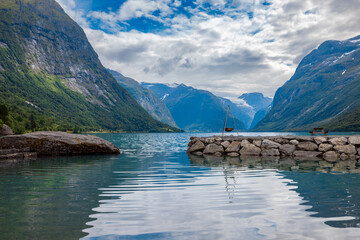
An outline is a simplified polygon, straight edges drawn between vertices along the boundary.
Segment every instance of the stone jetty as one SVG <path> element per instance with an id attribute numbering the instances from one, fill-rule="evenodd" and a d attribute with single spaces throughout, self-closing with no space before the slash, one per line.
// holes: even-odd
<path id="1" fill-rule="evenodd" d="M 325 160 L 329 162 L 334 162 L 344 160 L 354 160 L 358 161 L 360 158 L 360 135 L 352 136 L 282 136 L 260 137 L 230 136 L 194 137 L 190 137 L 189 147 L 187 152 L 193 155 L 199 156 L 206 155 L 235 157 L 244 156 L 259 156 L 266 157 L 293 158 L 296 160 Z"/>
<path id="2" fill-rule="evenodd" d="M 0 138 L 0 160 L 15 158 L 17 156 L 22 159 L 26 159 L 30 157 L 41 156 L 87 155 L 92 154 L 119 154 L 120 150 L 112 143 L 96 136 L 90 135 L 84 135 L 72 134 L 61 132 L 35 132 L 19 135 L 7 135 Z"/>

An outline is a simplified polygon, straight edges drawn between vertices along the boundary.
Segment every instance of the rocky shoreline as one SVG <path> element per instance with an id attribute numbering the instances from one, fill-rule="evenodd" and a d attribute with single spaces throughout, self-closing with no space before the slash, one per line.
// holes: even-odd
<path id="1" fill-rule="evenodd" d="M 207 137 L 191 137 L 188 146 L 187 152 L 193 155 L 199 156 L 206 155 L 235 157 L 244 156 L 279 157 L 280 158 L 293 158 L 296 160 L 325 160 L 329 162 L 334 162 L 344 160 L 352 160 L 359 161 L 360 157 L 360 135 L 352 136 L 285 136 L 263 137 L 226 136 L 224 137 L 219 136 Z"/>
<path id="2" fill-rule="evenodd" d="M 110 142 L 96 136 L 90 135 L 84 135 L 72 134 L 61 132 L 35 132 L 19 135 L 9 135 L 0 137 L 0 160 L 13 159 L 33 159 L 39 156 L 58 156 L 79 155 L 102 154 L 120 154 L 120 149 Z"/>

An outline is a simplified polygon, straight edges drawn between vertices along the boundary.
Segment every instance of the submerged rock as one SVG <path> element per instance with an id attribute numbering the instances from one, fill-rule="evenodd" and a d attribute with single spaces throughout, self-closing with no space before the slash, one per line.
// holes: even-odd
<path id="1" fill-rule="evenodd" d="M 74 155 L 97 154 L 120 154 L 120 149 L 110 142 L 96 136 L 88 135 L 84 135 L 70 134 L 62 132 L 35 132 L 26 134 L 7 136 L 0 138 L 0 149 L 25 148 L 29 147 L 32 152 L 35 152 L 39 155 Z"/>

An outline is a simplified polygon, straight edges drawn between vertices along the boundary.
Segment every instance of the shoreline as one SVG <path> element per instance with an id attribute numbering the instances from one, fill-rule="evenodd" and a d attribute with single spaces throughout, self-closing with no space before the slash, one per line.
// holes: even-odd
<path id="1" fill-rule="evenodd" d="M 296 136 L 289 135 L 285 136 L 232 136 L 192 137 L 190 139 L 187 152 L 192 155 L 201 156 L 206 155 L 236 157 L 242 156 L 255 157 L 266 157 L 293 158 L 300 161 L 307 160 L 325 160 L 329 162 L 334 162 L 342 160 L 354 160 L 359 161 L 360 157 L 360 135 L 346 135 L 324 136 Z"/>

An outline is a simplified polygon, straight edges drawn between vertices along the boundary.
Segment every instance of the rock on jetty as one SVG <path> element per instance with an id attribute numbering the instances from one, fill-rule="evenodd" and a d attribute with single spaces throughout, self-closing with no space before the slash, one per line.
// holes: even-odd
<path id="1" fill-rule="evenodd" d="M 241 136 L 235 137 L 231 136 L 219 137 L 221 136 L 205 137 L 191 137 L 190 139 L 188 153 L 199 156 L 204 155 L 227 156 L 231 157 L 246 156 L 281 157 L 289 158 L 290 157 L 301 160 L 319 160 L 323 159 L 330 162 L 335 162 L 341 160 L 356 160 L 360 159 L 360 135 L 356 135 L 352 136 L 286 136 L 264 137 L 247 137 Z"/>
<path id="2" fill-rule="evenodd" d="M 91 135 L 86 135 L 70 134 L 62 132 L 35 132 L 27 134 L 4 136 L 0 138 L 0 149 L 5 150 L 24 149 L 30 149 L 30 152 L 35 152 L 39 156 L 75 155 L 96 154 L 119 154 L 120 150 L 113 144 L 101 138 Z"/>

